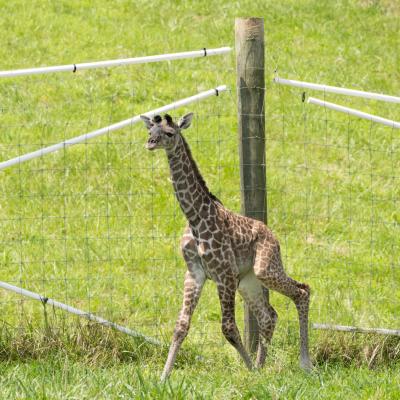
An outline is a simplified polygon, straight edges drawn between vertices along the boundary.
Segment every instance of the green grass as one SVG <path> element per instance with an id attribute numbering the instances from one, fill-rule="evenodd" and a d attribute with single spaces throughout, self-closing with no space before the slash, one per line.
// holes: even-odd
<path id="1" fill-rule="evenodd" d="M 63 64 L 233 45 L 235 16 L 264 16 L 266 34 L 268 223 L 280 239 L 287 272 L 312 286 L 311 321 L 399 328 L 400 285 L 399 138 L 397 131 L 301 103 L 301 91 L 270 84 L 276 68 L 280 76 L 392 94 L 400 94 L 398 40 L 400 9 L 396 1 L 326 1 L 166 2 L 156 5 L 149 2 L 0 1 L 1 69 Z M 1 172 L 0 226 L 3 234 L 0 244 L 1 280 L 28 288 L 169 342 L 181 301 L 184 266 L 179 251 L 179 239 L 185 222 L 171 190 L 165 155 L 145 152 L 146 131 L 138 125 Z M 0 337 L 1 398 L 286 398 L 399 398 L 399 342 L 392 339 L 311 331 L 311 350 L 317 369 L 308 376 L 298 369 L 297 323 L 294 307 L 283 297 L 272 293 L 271 301 L 281 316 L 265 370 L 247 373 L 219 331 L 220 312 L 215 287 L 209 282 L 196 311 L 191 330 L 170 382 L 162 386 L 157 380 L 167 353 L 113 332 L 79 323 L 72 317 L 35 302 L 1 291 L 0 296 L 3 326 Z M 208 185 L 229 208 L 240 211 L 239 173 L 237 152 L 234 55 L 219 57 L 4 80 L 0 81 L 0 160 L 4 160 L 129 117 L 223 83 L 233 91 L 172 113 L 175 117 L 192 110 L 197 116 L 186 136 Z M 331 95 L 327 99 L 400 121 L 399 106 Z M 237 320 L 242 322 L 242 301 L 238 298 Z"/>
<path id="2" fill-rule="evenodd" d="M 164 384 L 160 383 L 158 373 L 165 359 L 167 348 L 160 349 L 127 338 L 109 330 L 91 326 L 75 326 L 75 336 L 68 335 L 67 331 L 30 332 L 0 344 L 2 395 L 6 398 L 128 398 L 161 399 L 212 398 L 258 399 L 275 398 L 341 398 L 345 395 L 354 398 L 395 398 L 399 390 L 398 373 L 400 341 L 394 338 L 362 337 L 330 334 L 320 337 L 313 353 L 316 364 L 315 372 L 308 374 L 298 369 L 296 357 L 286 350 L 294 347 L 293 330 L 286 333 L 291 336 L 278 335 L 268 360 L 268 364 L 263 371 L 248 372 L 241 366 L 233 352 L 225 351 L 226 346 L 221 346 L 218 356 L 215 348 L 200 348 L 197 343 L 191 348 L 185 347 L 178 357 L 173 378 Z"/>

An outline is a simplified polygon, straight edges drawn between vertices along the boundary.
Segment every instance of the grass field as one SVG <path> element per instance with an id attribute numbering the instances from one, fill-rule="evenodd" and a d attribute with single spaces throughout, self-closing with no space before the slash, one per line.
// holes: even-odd
<path id="1" fill-rule="evenodd" d="M 266 79 L 268 223 L 280 239 L 285 265 L 290 275 L 312 286 L 311 321 L 399 329 L 400 291 L 399 133 L 395 130 L 301 103 L 302 91 L 272 85 L 275 70 L 282 77 L 400 95 L 399 51 L 400 5 L 395 0 L 301 1 L 186 2 L 72 1 L 0 1 L 1 70 L 47 65 L 57 65 L 233 45 L 235 16 L 263 16 L 266 22 Z M 0 246 L 1 280 L 18 285 L 110 319 L 168 343 L 180 305 L 184 267 L 179 250 L 179 238 L 185 223 L 169 183 L 166 157 L 160 153 L 150 154 L 143 149 L 147 134 L 142 126 L 137 125 L 1 172 L 0 224 L 2 231 Z M 248 373 L 220 332 L 220 312 L 214 285 L 208 282 L 193 320 L 192 327 L 169 383 L 160 384 L 158 380 L 167 351 L 84 322 L 58 311 L 1 290 L 0 398 L 55 399 L 129 398 L 298 399 L 400 399 L 400 341 L 392 338 L 311 331 L 311 353 L 317 369 L 308 375 L 298 368 L 298 328 L 294 306 L 274 292 L 270 298 L 280 317 L 265 370 Z M 210 189 L 231 209 L 240 211 L 240 201 L 235 92 L 235 60 L 233 54 L 227 56 L 4 80 L 0 81 L 0 160 L 4 160 L 121 120 L 221 84 L 227 84 L 232 91 L 171 113 L 175 117 L 192 110 L 197 116 L 186 136 Z M 399 105 L 326 95 L 326 99 L 399 121 Z M 242 300 L 237 298 L 237 320 L 242 323 Z M 306 93 L 322 99 L 324 93 Z"/>

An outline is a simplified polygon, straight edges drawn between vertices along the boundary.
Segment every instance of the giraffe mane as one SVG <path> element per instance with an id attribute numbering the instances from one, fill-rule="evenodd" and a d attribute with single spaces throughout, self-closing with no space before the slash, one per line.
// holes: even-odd
<path id="1" fill-rule="evenodd" d="M 212 200 L 217 202 L 222 205 L 222 202 L 209 190 L 205 181 L 201 174 L 197 165 L 192 155 L 191 149 L 190 148 L 186 140 L 182 134 L 181 133 L 181 137 L 183 141 L 184 147 L 188 157 L 193 169 L 195 176 L 202 187 Z"/>

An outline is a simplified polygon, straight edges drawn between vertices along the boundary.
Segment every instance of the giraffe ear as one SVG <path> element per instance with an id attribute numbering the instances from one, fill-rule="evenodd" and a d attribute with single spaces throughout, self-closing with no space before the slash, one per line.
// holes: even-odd
<path id="1" fill-rule="evenodd" d="M 194 114 L 193 113 L 189 113 L 180 118 L 180 119 L 178 123 L 178 127 L 181 129 L 187 129 L 191 124 L 192 119 Z"/>
<path id="2" fill-rule="evenodd" d="M 140 119 L 144 122 L 148 130 L 149 129 L 153 126 L 153 124 L 150 118 L 144 115 L 140 115 Z"/>

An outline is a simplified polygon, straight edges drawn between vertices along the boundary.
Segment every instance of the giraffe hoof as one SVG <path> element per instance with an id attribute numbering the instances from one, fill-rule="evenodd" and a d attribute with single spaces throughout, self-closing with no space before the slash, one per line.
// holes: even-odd
<path id="1" fill-rule="evenodd" d="M 255 368 L 251 362 L 250 363 L 246 363 L 246 368 L 250 371 L 254 371 L 255 369 Z"/>
<path id="2" fill-rule="evenodd" d="M 265 363 L 256 362 L 254 368 L 256 370 L 264 369 L 263 368 Z"/>
<path id="3" fill-rule="evenodd" d="M 170 375 L 171 374 L 165 371 L 164 370 L 160 378 L 160 383 L 165 383 L 168 379 Z"/>
<path id="4" fill-rule="evenodd" d="M 313 365 L 310 359 L 308 358 L 306 359 L 302 359 L 300 362 L 300 366 L 303 370 L 307 372 L 311 372 L 313 369 Z"/>

